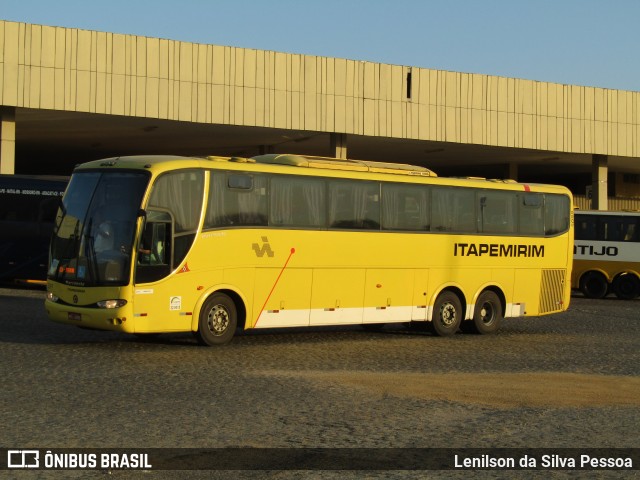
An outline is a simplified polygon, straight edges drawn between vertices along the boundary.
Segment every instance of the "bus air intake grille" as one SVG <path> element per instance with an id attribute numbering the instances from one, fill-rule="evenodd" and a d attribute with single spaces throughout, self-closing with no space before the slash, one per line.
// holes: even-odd
<path id="1" fill-rule="evenodd" d="M 563 310 L 563 302 L 565 287 L 566 269 L 544 269 L 542 272 L 542 283 L 540 295 L 540 304 L 539 313 L 542 314 L 561 311 Z"/>

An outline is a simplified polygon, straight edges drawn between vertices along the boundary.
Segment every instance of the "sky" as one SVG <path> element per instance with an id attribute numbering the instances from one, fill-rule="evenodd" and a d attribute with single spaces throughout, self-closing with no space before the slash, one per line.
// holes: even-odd
<path id="1" fill-rule="evenodd" d="M 469 73 L 475 73 L 567 84 L 640 91 L 640 0 L 249 0 L 0 0 L 0 19 L 46 25 L 131 34 L 200 43 L 350 59 Z"/>

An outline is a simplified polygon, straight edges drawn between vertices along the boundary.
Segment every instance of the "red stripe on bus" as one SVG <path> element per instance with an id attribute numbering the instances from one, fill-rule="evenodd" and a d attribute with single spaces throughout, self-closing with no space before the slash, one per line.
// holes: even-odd
<path id="1" fill-rule="evenodd" d="M 271 290 L 265 301 L 254 325 L 254 329 L 256 327 L 259 320 L 274 290 L 290 260 L 292 256 L 295 252 L 295 248 L 291 248 L 290 253 L 275 282 L 271 289 Z"/>

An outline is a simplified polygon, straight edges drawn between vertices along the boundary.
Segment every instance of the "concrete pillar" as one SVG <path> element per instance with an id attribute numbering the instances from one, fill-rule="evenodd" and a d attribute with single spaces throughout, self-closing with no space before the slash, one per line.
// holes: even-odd
<path id="1" fill-rule="evenodd" d="M 15 124 L 15 107 L 0 107 L 0 174 L 15 174 L 15 135 L 16 131 Z"/>
<path id="2" fill-rule="evenodd" d="M 341 159 L 347 159 L 347 135 L 342 133 L 330 133 L 330 156 Z"/>
<path id="3" fill-rule="evenodd" d="M 275 153 L 275 149 L 273 145 L 260 145 L 259 148 L 259 155 L 270 154 Z"/>
<path id="4" fill-rule="evenodd" d="M 517 182 L 518 176 L 518 164 L 511 162 L 510 163 L 506 165 L 506 178 L 509 179 L 516 180 Z"/>
<path id="5" fill-rule="evenodd" d="M 608 210 L 608 184 L 607 180 L 608 170 L 608 156 L 595 154 L 592 157 L 592 191 L 591 208 L 594 210 Z"/>

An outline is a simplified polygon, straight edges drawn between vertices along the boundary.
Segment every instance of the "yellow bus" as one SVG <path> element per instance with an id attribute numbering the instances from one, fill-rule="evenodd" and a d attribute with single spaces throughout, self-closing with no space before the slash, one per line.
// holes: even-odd
<path id="1" fill-rule="evenodd" d="M 495 332 L 503 317 L 536 316 L 568 309 L 573 242 L 572 197 L 565 187 L 519 184 L 513 181 L 439 177 L 424 167 L 374 162 L 272 154 L 248 158 L 125 157 L 89 162 L 75 168 L 56 220 L 57 225 L 51 244 L 46 309 L 52 321 L 92 328 L 136 333 L 193 332 L 203 345 L 228 343 L 237 329 L 359 324 L 373 329 L 387 323 L 401 322 L 430 328 L 436 335 L 450 335 L 459 330 L 483 333 Z"/>
<path id="2" fill-rule="evenodd" d="M 619 299 L 633 299 L 640 296 L 640 213 L 601 211 L 575 211 L 575 232 L 574 263 L 572 277 L 572 288 L 580 290 L 587 298 L 603 298 L 612 290 Z"/>

